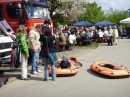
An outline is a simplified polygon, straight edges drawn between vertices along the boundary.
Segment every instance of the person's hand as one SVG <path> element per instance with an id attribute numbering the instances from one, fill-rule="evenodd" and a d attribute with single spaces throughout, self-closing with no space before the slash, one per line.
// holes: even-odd
<path id="1" fill-rule="evenodd" d="M 41 48 L 40 46 L 40 50 L 41 52 Z"/>
<path id="2" fill-rule="evenodd" d="M 27 38 L 26 42 L 30 41 L 28 40 Z"/>
<path id="3" fill-rule="evenodd" d="M 26 55 L 27 58 L 29 58 L 29 55 Z"/>
<path id="4" fill-rule="evenodd" d="M 35 49 L 37 48 L 32 49 L 34 50 L 34 52 L 38 51 Z"/>
<path id="5" fill-rule="evenodd" d="M 69 67 L 70 71 L 72 72 L 73 71 L 71 67 Z"/>

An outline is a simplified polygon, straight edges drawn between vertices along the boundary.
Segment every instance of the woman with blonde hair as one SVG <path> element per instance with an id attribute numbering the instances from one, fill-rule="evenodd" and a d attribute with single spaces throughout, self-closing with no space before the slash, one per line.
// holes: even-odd
<path id="1" fill-rule="evenodd" d="M 29 80 L 29 78 L 27 78 L 27 66 L 29 54 L 28 46 L 26 40 L 27 32 L 26 31 L 26 27 L 24 25 L 20 25 L 17 30 L 16 37 L 16 38 L 19 37 L 20 39 L 19 40 L 21 47 L 22 51 L 21 49 L 21 72 L 22 70 L 21 76 L 21 80 Z"/>

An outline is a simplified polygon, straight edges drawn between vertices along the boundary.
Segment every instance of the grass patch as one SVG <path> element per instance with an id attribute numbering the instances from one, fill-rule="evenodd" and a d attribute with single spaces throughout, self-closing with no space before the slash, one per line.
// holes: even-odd
<path id="1" fill-rule="evenodd" d="M 100 45 L 98 43 L 92 42 L 94 43 L 84 46 L 82 44 L 78 45 L 75 45 L 75 48 L 90 48 L 91 49 L 92 48 L 93 49 L 98 47 Z"/>

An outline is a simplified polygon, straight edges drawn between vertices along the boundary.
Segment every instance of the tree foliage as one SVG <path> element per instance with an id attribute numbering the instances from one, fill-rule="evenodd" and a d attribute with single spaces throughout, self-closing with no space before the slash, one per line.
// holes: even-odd
<path id="1" fill-rule="evenodd" d="M 68 19 L 68 18 L 58 13 L 54 14 L 56 15 L 53 15 L 52 20 L 53 20 L 53 24 L 56 28 L 57 26 L 58 28 L 59 24 L 65 25 L 67 23 Z"/>
<path id="2" fill-rule="evenodd" d="M 120 23 L 120 19 L 121 20 L 129 17 L 128 16 L 128 15 L 126 11 L 122 10 L 121 11 L 116 9 L 114 11 L 111 7 L 108 11 L 107 9 L 106 19 L 110 21 L 115 23 L 116 25 L 120 25 L 119 21 Z M 122 25 L 126 25 L 128 24 L 124 24 Z"/>
<path id="3" fill-rule="evenodd" d="M 120 25 L 119 21 L 128 17 L 127 12 L 123 10 L 121 11 L 117 10 L 113 10 L 111 7 L 109 10 L 105 11 L 105 14 L 104 11 L 103 12 L 102 7 L 97 5 L 96 2 L 91 3 L 87 3 L 86 5 L 86 3 L 82 4 L 78 2 L 77 2 L 74 0 L 68 1 L 70 2 L 66 2 L 64 1 L 63 3 L 63 0 L 44 0 L 49 3 L 50 7 L 49 9 L 51 18 L 53 19 L 54 23 L 54 24 L 57 28 L 58 24 L 60 24 L 65 25 L 63 24 L 67 23 L 67 19 L 68 20 L 65 16 L 58 13 L 54 14 L 52 13 L 55 12 L 57 11 L 55 10 L 65 11 L 63 12 L 70 11 L 71 11 L 71 19 L 75 21 L 82 21 L 80 20 L 88 21 L 94 24 L 103 20 L 107 20 L 115 23 L 118 25 Z"/>
<path id="4" fill-rule="evenodd" d="M 44 0 L 49 3 L 50 9 L 49 7 L 50 15 L 51 19 L 52 18 L 54 26 L 57 27 L 58 27 L 59 24 L 65 24 L 67 20 L 67 18 L 62 14 L 56 12 L 58 9 L 60 11 L 64 10 L 64 11 L 68 8 L 68 4 L 67 3 L 62 1 L 63 0 Z M 57 14 L 53 14 L 55 11 L 56 13 Z M 70 4 L 71 4 L 71 3 L 70 2 Z"/>
<path id="5" fill-rule="evenodd" d="M 83 10 L 86 5 L 86 4 L 83 3 L 83 2 L 72 0 L 67 1 L 67 2 L 63 0 L 44 0 L 49 3 L 50 7 L 49 9 L 51 18 L 54 20 L 52 21 L 59 21 L 54 19 L 59 19 L 55 17 L 59 16 L 61 17 L 63 17 L 59 15 L 61 14 L 58 14 L 54 15 L 53 13 L 58 11 L 63 12 L 64 12 L 64 15 L 66 15 L 68 11 L 69 13 L 70 11 L 69 16 L 72 17 L 68 19 L 74 20 L 78 20 L 77 17 L 81 16 L 79 15 L 83 13 Z"/>
<path id="6" fill-rule="evenodd" d="M 88 21 L 94 24 L 105 19 L 104 12 L 103 10 L 102 12 L 102 7 L 97 5 L 96 2 L 92 2 L 94 3 L 88 3 L 86 9 L 85 13 L 80 16 L 79 21 L 83 20 Z"/>
<path id="7" fill-rule="evenodd" d="M 55 9 L 57 9 L 63 6 L 63 2 L 62 4 L 61 0 L 44 0 L 49 3 L 50 7 L 49 9 L 51 18 L 53 16 L 53 12 L 57 10 Z"/>

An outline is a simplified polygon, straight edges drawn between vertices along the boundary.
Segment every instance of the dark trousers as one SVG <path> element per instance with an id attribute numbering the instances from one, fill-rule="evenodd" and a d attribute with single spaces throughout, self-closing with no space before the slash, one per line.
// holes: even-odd
<path id="1" fill-rule="evenodd" d="M 81 43 L 83 39 L 82 38 L 77 38 L 76 40 L 78 46 L 80 43 Z"/>
<path id="2" fill-rule="evenodd" d="M 107 38 L 108 45 L 113 45 L 113 41 L 112 36 L 108 39 Z"/>

